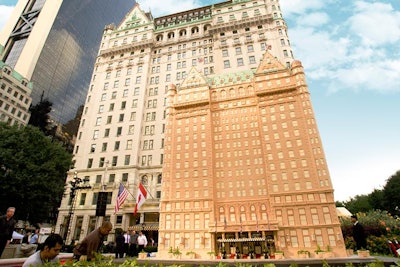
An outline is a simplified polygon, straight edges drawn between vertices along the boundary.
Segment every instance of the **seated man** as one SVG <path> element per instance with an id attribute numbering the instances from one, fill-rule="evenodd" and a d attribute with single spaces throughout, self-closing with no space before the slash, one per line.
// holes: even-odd
<path id="1" fill-rule="evenodd" d="M 23 265 L 23 267 L 28 267 L 32 266 L 33 267 L 41 265 L 43 265 L 48 262 L 58 262 L 58 256 L 63 245 L 63 240 L 61 236 L 57 234 L 50 234 L 47 238 L 42 245 L 41 250 L 38 251 L 26 259 L 26 260 Z"/>

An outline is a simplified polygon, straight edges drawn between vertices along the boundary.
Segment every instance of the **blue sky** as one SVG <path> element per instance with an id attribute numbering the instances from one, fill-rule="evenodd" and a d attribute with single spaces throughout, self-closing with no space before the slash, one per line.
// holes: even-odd
<path id="1" fill-rule="evenodd" d="M 280 0 L 281 8 L 289 27 L 288 31 L 295 58 L 303 62 L 314 108 L 335 192 L 335 200 L 344 201 L 359 194 L 369 194 L 375 189 L 382 189 L 388 178 L 400 169 L 400 0 L 362 0 L 358 1 L 338 0 Z M 221 2 L 210 0 L 180 0 L 177 6 L 176 0 L 146 0 L 138 2 L 145 11 L 151 10 L 155 17 L 201 6 Z M 17 0 L 0 0 L 0 29 L 2 28 Z"/>

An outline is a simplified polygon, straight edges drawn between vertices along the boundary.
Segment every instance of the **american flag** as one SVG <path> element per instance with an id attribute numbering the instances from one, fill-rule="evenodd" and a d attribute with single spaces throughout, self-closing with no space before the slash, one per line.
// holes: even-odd
<path id="1" fill-rule="evenodd" d="M 118 194 L 115 207 L 114 213 L 117 213 L 120 207 L 124 202 L 126 199 L 128 195 L 128 192 L 122 183 L 120 183 Z"/>

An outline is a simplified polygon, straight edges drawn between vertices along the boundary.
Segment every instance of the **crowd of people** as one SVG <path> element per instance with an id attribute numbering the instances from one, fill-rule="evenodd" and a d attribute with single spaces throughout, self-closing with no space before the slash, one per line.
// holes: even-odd
<path id="1" fill-rule="evenodd" d="M 135 257 L 138 256 L 138 253 L 144 250 L 148 243 L 146 236 L 142 232 L 136 233 L 137 232 L 133 230 L 131 231 L 120 231 L 116 236 L 116 241 L 115 258 L 122 258 L 125 256 L 131 257 Z"/>

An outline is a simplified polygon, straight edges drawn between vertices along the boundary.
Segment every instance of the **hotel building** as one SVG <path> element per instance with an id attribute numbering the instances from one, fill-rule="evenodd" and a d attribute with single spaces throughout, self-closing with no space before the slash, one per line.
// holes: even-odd
<path id="1" fill-rule="evenodd" d="M 301 63 L 293 58 L 285 22 L 277 0 L 224 2 L 157 18 L 145 12 L 136 4 L 118 26 L 111 25 L 105 28 L 90 84 L 74 151 L 75 167 L 68 175 L 68 181 L 72 180 L 75 174 L 87 181 L 92 189 L 79 190 L 74 202 L 66 195 L 62 202 L 56 229 L 68 232 L 69 240 L 80 240 L 103 220 L 110 220 L 115 228 L 143 230 L 158 243 L 158 257 L 166 257 L 170 248 L 186 251 L 196 251 L 198 257 L 206 257 L 209 251 L 223 254 L 227 257 L 260 256 L 264 250 L 275 251 L 284 249 L 286 257 L 296 257 L 299 250 L 313 251 L 318 247 L 332 249 L 337 256 L 345 256 L 345 248 L 336 212 L 332 186 Z M 133 214 L 137 189 L 141 182 L 148 192 L 148 198 L 137 214 Z M 120 182 L 132 193 L 118 212 L 113 214 Z M 99 192 L 107 192 L 106 216 L 95 216 Z"/>

